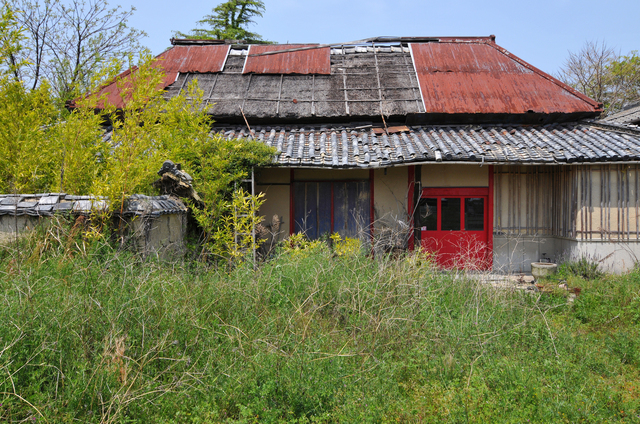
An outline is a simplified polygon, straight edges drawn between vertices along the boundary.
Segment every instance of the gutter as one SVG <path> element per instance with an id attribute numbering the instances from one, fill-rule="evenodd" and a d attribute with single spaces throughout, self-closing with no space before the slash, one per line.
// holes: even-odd
<path id="1" fill-rule="evenodd" d="M 636 161 L 618 161 L 578 162 L 515 162 L 511 161 L 507 162 L 491 162 L 485 161 L 481 162 L 459 161 L 437 161 L 415 162 L 400 163 L 384 165 L 362 166 L 349 166 L 345 167 L 327 166 L 296 165 L 294 166 L 286 164 L 272 164 L 260 168 L 286 168 L 324 170 L 361 170 L 395 168 L 418 165 L 465 165 L 469 166 L 474 165 L 481 167 L 485 165 L 494 165 L 498 166 L 502 165 L 535 166 L 564 166 L 587 165 L 636 165 L 640 164 L 640 160 Z"/>

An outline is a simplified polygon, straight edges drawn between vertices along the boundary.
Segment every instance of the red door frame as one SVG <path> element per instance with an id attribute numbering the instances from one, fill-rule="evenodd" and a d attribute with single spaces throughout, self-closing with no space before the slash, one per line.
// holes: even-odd
<path id="1" fill-rule="evenodd" d="M 410 234 L 408 242 L 408 250 L 413 251 L 415 247 L 415 237 L 414 220 L 415 206 L 416 202 L 414 201 L 415 181 L 415 165 L 408 167 L 408 191 L 407 195 L 408 201 L 408 208 L 409 222 Z"/>

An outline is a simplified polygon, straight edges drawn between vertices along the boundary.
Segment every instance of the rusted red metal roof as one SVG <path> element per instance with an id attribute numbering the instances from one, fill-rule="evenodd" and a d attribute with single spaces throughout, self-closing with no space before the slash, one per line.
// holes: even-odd
<path id="1" fill-rule="evenodd" d="M 411 43 L 410 46 L 424 102 L 426 113 L 448 113 L 492 114 L 497 113 L 520 114 L 532 111 L 538 113 L 556 113 L 595 112 L 602 111 L 602 105 L 520 59 L 495 44 L 492 39 L 459 40 L 451 39 L 440 39 L 440 43 Z"/>
<path id="2" fill-rule="evenodd" d="M 214 73 L 222 71 L 231 45 L 205 45 L 203 46 L 175 46 L 157 56 L 154 66 L 162 68 L 166 74 L 158 88 L 163 89 L 174 83 L 179 73 Z M 98 99 L 104 97 L 105 100 L 98 102 L 97 108 L 104 108 L 106 103 L 114 105 L 118 108 L 123 108 L 127 100 L 122 98 L 122 90 L 130 89 L 132 85 L 130 80 L 138 67 L 133 67 L 116 77 L 109 83 L 103 86 L 95 95 Z"/>
<path id="3" fill-rule="evenodd" d="M 200 46 L 196 45 L 190 46 L 177 45 L 158 56 L 159 61 L 159 65 L 163 67 L 168 74 L 175 73 L 214 73 L 222 71 L 231 45 L 206 45 Z"/>
<path id="4" fill-rule="evenodd" d="M 282 53 L 265 55 L 260 54 L 276 51 L 314 46 L 311 44 L 289 44 L 287 45 L 251 45 L 249 49 L 248 56 L 243 70 L 243 74 L 251 73 L 262 74 L 320 74 L 329 75 L 331 71 L 330 60 L 330 47 Z"/>

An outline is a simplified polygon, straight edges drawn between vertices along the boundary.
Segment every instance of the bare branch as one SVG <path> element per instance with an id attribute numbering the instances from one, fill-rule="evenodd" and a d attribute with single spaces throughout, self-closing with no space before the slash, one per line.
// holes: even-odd
<path id="1" fill-rule="evenodd" d="M 18 19 L 26 31 L 27 38 L 24 55 L 29 63 L 25 77 L 31 87 L 36 88 L 44 79 L 48 80 L 54 92 L 62 99 L 67 99 L 79 91 L 86 90 L 93 75 L 113 59 L 122 60 L 129 54 L 139 53 L 142 49 L 138 40 L 146 35 L 144 32 L 127 27 L 127 23 L 136 8 L 125 10 L 120 7 L 110 8 L 107 0 L 8 0 L 9 5 L 19 11 Z"/>

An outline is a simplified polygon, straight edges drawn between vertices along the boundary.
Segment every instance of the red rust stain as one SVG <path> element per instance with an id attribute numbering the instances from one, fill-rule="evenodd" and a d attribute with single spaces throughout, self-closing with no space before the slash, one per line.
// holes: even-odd
<path id="1" fill-rule="evenodd" d="M 161 68 L 166 72 L 163 81 L 158 85 L 161 90 L 174 83 L 179 73 L 213 73 L 222 71 L 231 45 L 207 45 L 205 46 L 175 46 L 157 56 L 153 66 Z M 108 104 L 113 105 L 122 109 L 130 98 L 126 93 L 123 97 L 123 91 L 131 90 L 133 80 L 138 67 L 134 67 L 117 76 L 109 83 L 105 85 L 92 95 L 99 99 L 96 107 L 103 108 Z M 75 102 L 70 106 L 75 107 Z"/>
<path id="2" fill-rule="evenodd" d="M 330 65 L 330 48 L 317 48 L 299 51 L 260 56 L 255 55 L 267 52 L 306 47 L 311 47 L 314 45 L 294 44 L 286 45 L 252 45 L 249 50 L 243 73 L 270 74 L 316 74 L 329 75 L 331 70 Z"/>
<path id="3" fill-rule="evenodd" d="M 231 45 L 205 45 L 203 46 L 176 46 L 166 51 L 158 56 L 159 61 L 159 65 L 165 69 L 167 73 L 213 73 L 222 71 L 226 58 Z"/>
<path id="4" fill-rule="evenodd" d="M 593 112 L 602 110 L 602 106 L 593 100 L 579 93 L 563 83 L 512 55 L 491 42 L 442 42 L 440 43 L 411 43 L 411 49 L 427 113 L 526 113 L 530 111 L 541 113 Z"/>

